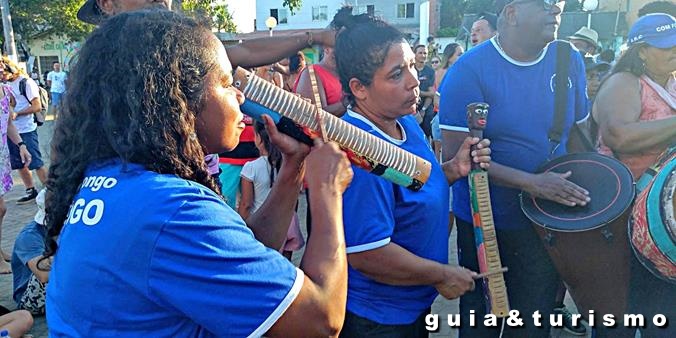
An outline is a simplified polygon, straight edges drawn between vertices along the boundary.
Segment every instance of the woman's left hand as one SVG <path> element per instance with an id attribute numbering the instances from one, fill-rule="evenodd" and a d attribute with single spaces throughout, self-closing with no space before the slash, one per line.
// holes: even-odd
<path id="1" fill-rule="evenodd" d="M 302 163 L 307 155 L 309 154 L 310 150 L 309 146 L 296 140 L 296 139 L 283 133 L 278 130 L 271 117 L 267 115 L 263 115 L 264 123 L 268 132 L 271 141 L 280 151 L 284 157 L 285 161 L 292 161 L 298 164 Z"/>
<path id="2" fill-rule="evenodd" d="M 486 169 L 490 166 L 491 157 L 490 140 L 486 139 L 481 140 L 478 138 L 467 137 L 459 149 L 454 158 L 457 162 L 460 176 L 467 176 L 471 170 L 470 156 L 473 162 L 479 163 L 481 168 Z M 476 150 L 471 151 L 471 145 L 477 145 Z"/>
<path id="3" fill-rule="evenodd" d="M 481 140 L 478 138 L 467 137 L 461 145 L 453 159 L 444 163 L 442 167 L 449 183 L 451 183 L 460 178 L 468 175 L 471 170 L 471 160 L 479 164 L 481 168 L 486 169 L 490 166 L 491 157 L 490 140 L 486 139 Z M 477 145 L 476 150 L 471 150 L 472 145 Z"/>
<path id="4" fill-rule="evenodd" d="M 26 168 L 27 167 L 28 167 L 32 159 L 30 152 L 28 151 L 26 146 L 23 147 L 19 146 L 20 155 L 22 162 Z"/>

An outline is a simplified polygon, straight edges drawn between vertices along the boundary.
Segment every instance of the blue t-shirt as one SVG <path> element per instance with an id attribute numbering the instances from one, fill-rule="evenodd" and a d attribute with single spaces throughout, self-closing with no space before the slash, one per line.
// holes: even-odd
<path id="1" fill-rule="evenodd" d="M 69 216 L 62 231 L 47 290 L 47 317 L 51 337 L 257 337 L 268 331 L 298 295 L 305 275 L 276 251 L 267 248 L 257 241 L 242 219 L 217 195 L 202 185 L 171 175 L 164 175 L 149 171 L 136 164 L 123 165 L 118 161 L 109 161 L 104 164 L 90 167 L 69 211 Z"/>
<path id="2" fill-rule="evenodd" d="M 11 261 L 13 277 L 13 298 L 18 305 L 26 289 L 31 276 L 33 273 L 27 265 L 28 261 L 43 255 L 45 250 L 45 239 L 47 231 L 45 227 L 33 221 L 25 226 L 17 236 L 15 242 Z"/>
<path id="3" fill-rule="evenodd" d="M 547 136 L 554 120 L 554 88 L 556 80 L 556 48 L 558 41 L 549 44 L 538 59 L 529 63 L 518 62 L 507 55 L 496 45 L 496 38 L 492 38 L 489 43 L 484 43 L 468 51 L 449 69 L 440 87 L 441 99 L 439 107 L 441 130 L 468 131 L 466 117 L 466 106 L 473 102 L 485 102 L 490 105 L 484 137 L 491 139 L 492 160 L 503 165 L 531 173 L 550 159 L 551 147 Z M 582 122 L 588 115 L 584 63 L 578 52 L 571 49 L 569 76 L 568 101 L 563 135 L 560 145 L 551 158 L 566 154 L 566 145 L 568 134 L 574 122 Z M 520 209 L 519 190 L 491 184 L 490 189 L 495 226 L 499 229 L 518 229 L 529 227 L 530 223 Z M 453 209 L 457 217 L 465 221 L 471 221 L 468 181 L 462 178 L 453 185 Z"/>
<path id="4" fill-rule="evenodd" d="M 403 131 L 403 141 L 391 138 L 362 116 L 349 110 L 343 117 L 345 121 L 423 158 L 432 163 L 432 171 L 428 181 L 419 192 L 415 192 L 386 180 L 357 167 L 353 166 L 354 178 L 344 194 L 344 204 L 343 215 L 347 250 L 347 254 L 371 250 L 385 246 L 392 241 L 415 255 L 445 264 L 448 260 L 448 185 L 446 178 L 424 138 L 422 131 L 412 116 L 401 117 L 398 121 Z M 430 307 L 438 293 L 435 288 L 428 286 L 393 286 L 376 282 L 349 266 L 348 271 L 348 287 L 347 310 L 357 315 L 382 324 L 410 324 L 425 310 Z"/>

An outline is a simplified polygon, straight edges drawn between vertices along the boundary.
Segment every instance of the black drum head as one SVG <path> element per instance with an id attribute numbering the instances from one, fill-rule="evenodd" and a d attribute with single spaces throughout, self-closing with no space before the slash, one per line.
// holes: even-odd
<path id="1" fill-rule="evenodd" d="M 630 171 L 620 162 L 612 158 L 595 153 L 577 153 L 560 157 L 547 163 L 542 167 L 538 169 L 537 173 L 548 172 L 564 173 L 572 170 L 572 175 L 567 179 L 590 192 L 591 202 L 584 206 L 569 207 L 552 201 L 534 198 L 524 191 L 521 195 L 521 207 L 526 216 L 533 222 L 545 228 L 562 232 L 573 232 L 584 231 L 600 227 L 611 222 L 623 214 L 632 203 L 635 194 L 633 180 Z"/>

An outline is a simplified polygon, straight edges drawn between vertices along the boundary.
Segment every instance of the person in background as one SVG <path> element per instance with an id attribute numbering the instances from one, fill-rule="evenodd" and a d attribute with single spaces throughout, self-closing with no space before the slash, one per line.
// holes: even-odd
<path id="1" fill-rule="evenodd" d="M 343 94 L 338 77 L 337 73 L 334 53 L 335 49 L 331 47 L 324 47 L 320 62 L 307 67 L 300 72 L 294 92 L 307 99 L 316 105 L 314 91 L 311 78 L 309 68 L 313 68 L 316 84 L 316 91 L 319 95 L 321 107 L 326 111 L 336 116 L 342 116 L 346 110 L 345 104 L 343 102 Z"/>
<path id="2" fill-rule="evenodd" d="M 435 76 L 437 70 L 440 69 L 440 63 L 441 61 L 439 57 L 437 56 L 432 58 L 431 59 L 429 63 L 430 63 L 430 65 L 435 72 Z"/>
<path id="3" fill-rule="evenodd" d="M 31 171 L 34 170 L 43 186 L 47 183 L 47 169 L 42 160 L 36 124 L 34 118 L 34 113 L 40 112 L 42 108 L 37 83 L 28 77 L 16 63 L 4 55 L 0 67 L 4 72 L 4 80 L 8 83 L 12 96 L 16 103 L 11 116 L 14 125 L 20 134 L 22 140 L 31 156 L 31 163 L 27 166 L 22 159 L 20 147 L 13 143 L 8 143 L 12 170 L 18 170 L 27 194 L 17 200 L 17 204 L 25 204 L 33 202 L 38 194 Z"/>
<path id="4" fill-rule="evenodd" d="M 46 285 L 49 280 L 49 274 L 52 258 L 43 260 L 45 249 L 45 239 L 47 235 L 47 230 L 45 226 L 45 199 L 46 189 L 42 189 L 36 198 L 36 202 L 38 210 L 35 215 L 33 221 L 26 225 L 16 237 L 12 257 L 13 281 L 13 298 L 17 305 L 17 308 L 29 311 L 32 315 L 45 315 Z"/>
<path id="5" fill-rule="evenodd" d="M 430 66 L 425 63 L 427 58 L 427 50 L 424 45 L 419 45 L 414 48 L 415 56 L 415 66 L 418 77 L 420 92 L 420 102 L 418 103 L 416 115 L 417 115 L 420 122 L 420 126 L 427 138 L 432 138 L 431 129 L 431 122 L 435 115 L 433 104 L 433 101 L 435 93 L 434 85 L 435 81 L 435 72 Z"/>
<path id="6" fill-rule="evenodd" d="M 261 155 L 258 159 L 247 163 L 243 166 L 241 174 L 241 198 L 238 207 L 238 212 L 242 218 L 246 220 L 251 214 L 256 212 L 263 204 L 268 197 L 277 175 L 282 164 L 282 154 L 272 142 L 263 124 L 257 121 L 254 126 L 255 136 L 255 143 Z M 301 249 L 304 245 L 304 240 L 301 233 L 299 221 L 296 213 L 294 212 L 291 223 L 287 232 L 286 240 L 283 246 L 280 250 L 287 259 L 291 260 L 293 252 Z"/>
<path id="7" fill-rule="evenodd" d="M 440 98 L 438 89 L 447 71 L 457 60 L 464 52 L 463 47 L 457 43 L 451 43 L 445 47 L 442 56 L 442 64 L 440 68 L 435 71 L 435 81 L 434 88 L 435 92 L 434 99 L 434 108 L 435 112 L 438 112 L 439 104 L 439 98 Z M 437 113 L 432 121 L 432 140 L 441 140 L 441 132 L 439 126 L 439 117 Z"/>
<path id="8" fill-rule="evenodd" d="M 299 74 L 306 68 L 306 63 L 305 54 L 300 51 L 295 54 L 278 63 L 274 64 L 275 69 L 282 74 L 284 78 L 283 82 L 284 86 L 283 88 L 287 91 L 292 92 L 297 83 L 299 78 Z"/>
<path id="9" fill-rule="evenodd" d="M 599 127 L 599 152 L 605 155 L 617 158 L 629 168 L 635 180 L 639 179 L 646 169 L 656 162 L 659 155 L 676 142 L 676 19 L 672 16 L 663 13 L 645 14 L 637 20 L 628 33 L 629 48 L 620 58 L 608 77 L 601 85 L 593 105 L 593 117 Z M 676 285 L 659 279 L 642 266 L 632 254 L 631 275 L 628 313 L 642 314 L 648 319 L 659 313 L 671 318 L 676 317 L 676 308 L 673 303 L 676 298 Z M 652 325 L 640 329 L 642 337 L 676 337 L 676 326 L 670 325 L 665 328 L 658 328 Z"/>
<path id="10" fill-rule="evenodd" d="M 276 86 L 280 88 L 284 87 L 283 75 L 279 72 L 276 71 L 274 65 L 265 65 L 267 66 L 255 67 L 255 75 L 267 81 L 272 83 Z"/>
<path id="11" fill-rule="evenodd" d="M 496 15 L 489 13 L 481 13 L 477 18 L 472 25 L 471 30 L 471 41 L 473 47 L 481 43 L 494 37 L 497 33 L 497 19 Z"/>
<path id="12" fill-rule="evenodd" d="M 56 109 L 57 109 L 61 101 L 61 97 L 66 90 L 66 86 L 67 74 L 63 71 L 62 71 L 60 62 L 56 61 L 53 64 L 53 71 L 50 72 L 47 77 L 47 85 L 50 89 L 51 106 L 55 115 L 57 113 Z"/>
<path id="13" fill-rule="evenodd" d="M 427 37 L 427 50 L 428 60 L 432 60 L 433 58 L 438 57 L 441 46 L 437 43 L 436 44 L 435 37 L 431 35 Z"/>
<path id="14" fill-rule="evenodd" d="M 648 14 L 660 13 L 664 13 L 676 17 L 676 3 L 672 1 L 655 1 L 648 3 L 639 9 L 638 14 L 639 18 L 644 16 Z"/>
<path id="15" fill-rule="evenodd" d="M 19 149 L 20 159 L 24 166 L 28 166 L 31 161 L 31 155 L 27 148 L 14 124 L 12 117 L 16 102 L 13 96 L 11 88 L 6 85 L 2 85 L 0 92 L 2 96 L 0 99 L 0 243 L 2 236 L 2 224 L 7 211 L 7 207 L 3 196 L 10 191 L 13 185 L 11 162 L 8 143 L 11 142 Z M 4 250 L 0 250 L 0 274 L 5 274 L 12 273 L 12 269 L 7 262 L 12 258 Z"/>
<path id="16" fill-rule="evenodd" d="M 313 150 L 278 131 L 269 115 L 264 117 L 272 142 L 279 147 L 284 159 L 268 201 L 245 221 L 224 202 L 204 160 L 205 155 L 235 148 L 243 128 L 240 106 L 245 98 L 233 85 L 232 70 L 224 46 L 207 26 L 168 10 L 148 9 L 117 14 L 104 21 L 85 41 L 72 74 L 54 136 L 46 208 L 48 234 L 46 259 L 54 257 L 47 290 L 47 319 L 51 336 L 199 337 L 260 337 L 336 336 L 341 329 L 345 309 L 346 263 L 341 215 L 342 193 L 353 175 L 348 160 L 335 144 L 315 140 Z M 308 166 L 308 184 L 316 190 L 313 199 L 316 233 L 311 238 L 300 270 L 276 251 L 283 244 L 298 196 L 304 165 Z M 108 86 L 91 85 L 105 82 Z"/>
<path id="17" fill-rule="evenodd" d="M 599 46 L 598 39 L 598 34 L 595 30 L 585 27 L 581 27 L 578 31 L 568 38 L 571 43 L 579 50 L 583 57 L 588 56 L 594 57 Z"/>
<path id="18" fill-rule="evenodd" d="M 27 310 L 20 310 L 10 311 L 0 305 L 0 332 L 7 331 L 8 337 L 23 337 L 33 326 L 33 317 Z"/>

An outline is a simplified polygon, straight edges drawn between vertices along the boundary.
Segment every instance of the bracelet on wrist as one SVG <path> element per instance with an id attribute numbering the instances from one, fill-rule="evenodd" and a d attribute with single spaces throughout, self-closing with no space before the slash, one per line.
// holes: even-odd
<path id="1" fill-rule="evenodd" d="M 27 147 L 26 143 L 22 141 L 18 143 L 17 142 L 17 147 L 21 147 L 22 145 Z"/>

